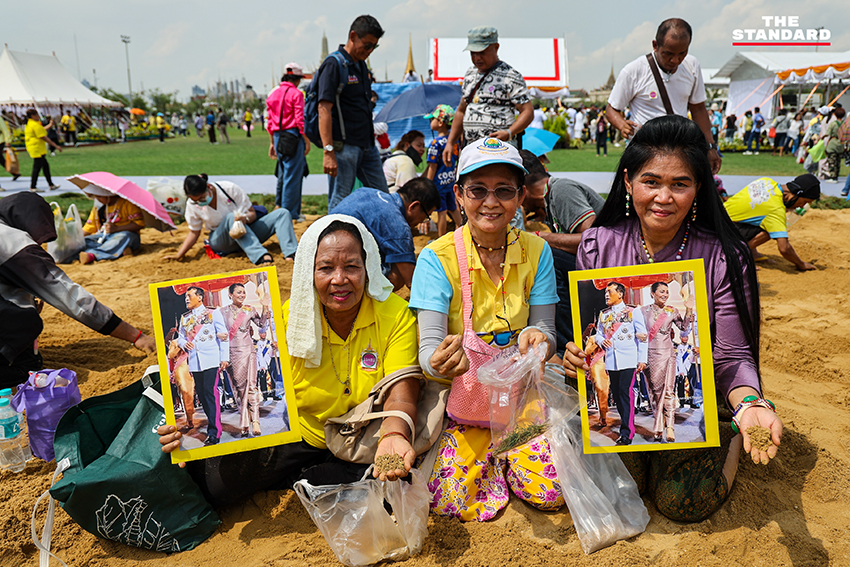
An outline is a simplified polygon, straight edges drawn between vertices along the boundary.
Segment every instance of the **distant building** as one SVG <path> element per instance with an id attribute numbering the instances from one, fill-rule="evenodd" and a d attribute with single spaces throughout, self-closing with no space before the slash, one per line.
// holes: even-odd
<path id="1" fill-rule="evenodd" d="M 81 84 L 85 87 L 89 89 L 91 89 L 92 85 L 89 83 L 87 79 L 83 78 L 81 82 Z"/>
<path id="2" fill-rule="evenodd" d="M 206 94 L 205 90 L 200 87 L 201 86 L 195 85 L 194 85 L 191 90 L 191 95 L 193 98 L 196 97 L 204 97 Z"/>

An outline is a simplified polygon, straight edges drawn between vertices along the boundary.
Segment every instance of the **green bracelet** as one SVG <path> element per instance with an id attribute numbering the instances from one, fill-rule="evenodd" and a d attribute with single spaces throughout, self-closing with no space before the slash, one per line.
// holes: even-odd
<path id="1" fill-rule="evenodd" d="M 746 409 L 752 406 L 757 406 L 764 407 L 771 410 L 776 413 L 775 404 L 770 400 L 752 395 L 745 397 L 739 405 L 736 408 L 733 414 L 732 425 L 733 430 L 737 433 L 741 433 L 740 424 L 738 421 L 738 415 Z"/>

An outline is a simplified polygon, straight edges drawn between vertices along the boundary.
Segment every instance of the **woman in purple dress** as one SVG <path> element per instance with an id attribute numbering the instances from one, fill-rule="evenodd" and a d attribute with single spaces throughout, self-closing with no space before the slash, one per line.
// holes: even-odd
<path id="1" fill-rule="evenodd" d="M 229 288 L 231 304 L 220 309 L 229 332 L 230 358 L 230 372 L 233 383 L 234 391 L 240 414 L 240 422 L 242 437 L 248 437 L 250 424 L 254 436 L 260 436 L 259 410 L 260 394 L 257 385 L 257 363 L 251 327 L 252 322 L 259 328 L 263 327 L 269 318 L 268 306 L 264 304 L 261 316 L 253 307 L 244 305 L 246 292 L 244 284 L 234 283 Z"/>
<path id="2" fill-rule="evenodd" d="M 767 464 L 777 453 L 783 426 L 772 404 L 763 398 L 759 368 L 759 301 L 753 260 L 724 209 L 715 187 L 707 154 L 710 146 L 696 123 L 679 116 L 664 116 L 649 121 L 638 131 L 621 157 L 611 192 L 593 227 L 584 232 L 577 256 L 577 269 L 590 269 L 699 258 L 705 262 L 707 298 L 720 422 L 720 448 L 623 454 L 623 458 L 642 491 L 646 491 L 663 514 L 677 521 L 700 521 L 718 510 L 728 495 L 735 476 L 742 446 L 756 463 Z M 583 353 L 574 343 L 568 343 L 563 361 L 567 375 L 575 377 L 577 368 L 588 370 Z M 756 425 L 771 432 L 772 445 L 766 452 L 751 445 L 747 429 Z M 741 433 L 736 435 L 729 422 L 732 417 Z"/>
<path id="3" fill-rule="evenodd" d="M 668 284 L 660 281 L 652 284 L 650 290 L 654 302 L 641 308 L 648 331 L 647 372 L 651 393 L 654 415 L 654 440 L 658 442 L 663 441 L 663 432 L 666 428 L 667 439 L 670 443 L 675 441 L 675 434 L 674 430 L 676 405 L 674 396 L 676 351 L 671 338 L 671 332 L 674 324 L 682 334 L 687 334 L 692 313 L 687 307 L 684 319 L 676 308 L 666 305 L 669 295 Z"/>

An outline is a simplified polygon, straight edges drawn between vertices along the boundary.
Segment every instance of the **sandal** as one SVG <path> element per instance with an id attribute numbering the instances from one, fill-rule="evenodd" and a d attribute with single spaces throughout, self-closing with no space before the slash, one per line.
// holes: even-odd
<path id="1" fill-rule="evenodd" d="M 672 427 L 668 427 L 666 428 L 667 436 L 667 441 L 670 442 L 675 442 L 675 437 L 674 428 Z"/>
<path id="2" fill-rule="evenodd" d="M 255 265 L 259 267 L 273 266 L 274 264 L 273 258 L 270 253 L 265 253 L 261 258 Z"/>
<path id="3" fill-rule="evenodd" d="M 261 434 L 260 424 L 259 421 L 255 420 L 252 423 L 252 432 L 254 436 L 260 436 Z"/>

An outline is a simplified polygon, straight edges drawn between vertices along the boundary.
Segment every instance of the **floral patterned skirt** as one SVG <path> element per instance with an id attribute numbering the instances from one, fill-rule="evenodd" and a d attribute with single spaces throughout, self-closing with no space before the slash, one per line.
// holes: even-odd
<path id="1" fill-rule="evenodd" d="M 498 458 L 492 452 L 491 433 L 488 429 L 458 424 L 451 420 L 439 441 L 439 451 L 428 486 L 432 494 L 431 509 L 435 514 L 459 518 L 464 521 L 485 521 L 493 518 L 509 501 L 509 488 L 515 495 L 541 510 L 556 510 L 565 504 L 552 460 L 548 442 L 544 436 L 540 436 Z"/>

